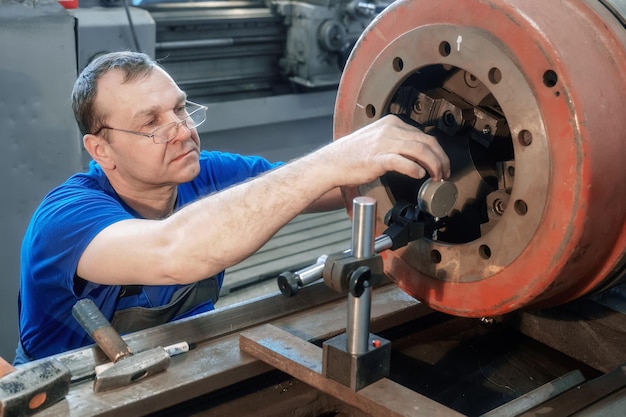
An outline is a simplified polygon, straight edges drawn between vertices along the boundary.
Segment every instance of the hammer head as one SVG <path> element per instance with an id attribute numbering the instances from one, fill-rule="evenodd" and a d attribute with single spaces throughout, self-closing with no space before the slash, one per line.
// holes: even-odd
<path id="1" fill-rule="evenodd" d="M 0 378 L 0 417 L 21 416 L 29 416 L 65 397 L 69 391 L 71 376 L 69 369 L 58 360 L 42 359 L 19 366 L 12 372 Z"/>
<path id="2" fill-rule="evenodd" d="M 129 385 L 150 376 L 165 370 L 169 367 L 170 361 L 170 356 L 163 347 L 158 347 L 129 356 L 119 361 L 97 373 L 93 388 L 95 392 L 101 392 Z"/>

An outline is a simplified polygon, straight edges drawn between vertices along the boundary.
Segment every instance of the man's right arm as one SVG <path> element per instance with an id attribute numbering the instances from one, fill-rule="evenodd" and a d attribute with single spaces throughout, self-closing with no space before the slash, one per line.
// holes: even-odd
<path id="1" fill-rule="evenodd" d="M 148 220 L 134 219 L 121 221 L 106 228 L 95 237 L 82 254 L 78 267 L 78 275 L 90 281 L 103 284 L 131 284 L 156 285 L 189 283 L 211 276 L 245 259 L 261 247 L 283 226 L 314 203 L 329 191 L 341 186 L 356 186 L 370 182 L 389 171 L 395 171 L 414 178 L 422 178 L 428 171 L 435 180 L 449 176 L 449 160 L 435 139 L 406 124 L 393 116 L 388 116 L 295 161 L 188 205 L 164 220 Z"/>

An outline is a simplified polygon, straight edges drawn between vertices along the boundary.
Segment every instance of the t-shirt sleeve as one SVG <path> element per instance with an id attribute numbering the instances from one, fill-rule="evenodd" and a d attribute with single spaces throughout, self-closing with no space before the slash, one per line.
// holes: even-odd
<path id="1" fill-rule="evenodd" d="M 256 156 L 245 156 L 237 154 L 220 152 L 211 152 L 203 151 L 200 160 L 202 166 L 201 171 L 200 180 L 211 184 L 215 188 L 210 191 L 217 191 L 221 190 L 259 175 L 282 165 L 282 161 L 273 163 L 264 158 Z"/>
<path id="2" fill-rule="evenodd" d="M 194 201 L 201 197 L 220 191 L 283 165 L 283 162 L 270 162 L 262 157 L 254 156 L 244 156 L 237 154 L 202 150 L 200 157 L 200 173 L 192 182 L 183 184 L 178 187 L 178 207 L 181 207 Z"/>
<path id="3" fill-rule="evenodd" d="M 76 184 L 66 184 L 48 194 L 36 212 L 25 236 L 25 241 L 30 245 L 24 245 L 25 253 L 23 253 L 32 269 L 32 273 L 37 276 L 39 285 L 60 285 L 73 291 L 74 276 L 80 257 L 93 238 L 106 227 L 119 221 L 134 217 L 125 210 L 115 198 L 101 190 L 93 189 Z M 55 282 L 45 282 L 50 280 Z"/>

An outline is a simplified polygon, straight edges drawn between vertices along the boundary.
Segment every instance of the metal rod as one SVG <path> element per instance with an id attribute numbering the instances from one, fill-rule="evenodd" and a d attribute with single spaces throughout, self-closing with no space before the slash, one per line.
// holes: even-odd
<path id="1" fill-rule="evenodd" d="M 357 355 L 367 353 L 368 349 L 369 335 L 369 321 L 371 313 L 371 297 L 372 291 L 367 282 L 366 287 L 360 297 L 356 297 L 350 293 L 348 295 L 348 322 L 346 332 L 346 349 L 350 354 Z"/>
<path id="2" fill-rule="evenodd" d="M 328 255 L 322 255 L 317 260 L 315 264 L 306 267 L 295 272 L 296 277 L 300 282 L 302 287 L 306 286 L 322 278 L 324 266 Z M 389 236 L 383 234 L 376 237 L 374 243 L 374 249 L 375 253 L 379 253 L 391 248 L 393 242 Z M 351 249 L 346 249 L 341 253 L 347 254 L 351 253 Z"/>
<path id="3" fill-rule="evenodd" d="M 366 283 L 364 292 L 359 297 L 355 297 L 352 293 L 348 293 L 348 320 L 346 332 L 346 350 L 351 354 L 362 354 L 368 352 L 369 330 L 369 323 L 371 312 L 371 287 Z M 362 258 L 374 256 L 374 237 L 376 204 L 376 200 L 370 197 L 364 196 L 353 198 L 352 250 L 352 256 L 357 259 Z"/>
<path id="4" fill-rule="evenodd" d="M 356 259 L 370 257 L 374 254 L 374 234 L 376 207 L 376 201 L 373 197 L 361 196 L 353 199 L 353 213 L 352 236 L 351 246 L 352 256 Z"/>
<path id="5" fill-rule="evenodd" d="M 233 37 L 192 40 L 170 41 L 158 42 L 154 45 L 156 49 L 162 49 L 175 50 L 191 48 L 204 48 L 251 44 L 255 44 L 276 42 L 280 42 L 282 39 L 277 36 L 247 36 L 245 37 Z"/>
<path id="6" fill-rule="evenodd" d="M 298 278 L 302 286 L 309 284 L 321 278 L 322 276 L 325 263 L 329 255 L 321 255 L 317 260 L 315 264 L 309 266 L 297 271 L 296 275 Z"/>

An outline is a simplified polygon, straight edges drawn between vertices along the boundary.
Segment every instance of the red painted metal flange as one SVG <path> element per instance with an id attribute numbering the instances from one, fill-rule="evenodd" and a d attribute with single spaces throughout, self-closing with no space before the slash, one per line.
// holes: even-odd
<path id="1" fill-rule="evenodd" d="M 386 273 L 406 292 L 437 310 L 464 317 L 497 316 L 520 308 L 557 306 L 623 279 L 626 260 L 626 138 L 626 32 L 617 19 L 597 1 L 490 0 L 398 0 L 388 7 L 364 32 L 350 56 L 340 84 L 335 108 L 334 137 L 341 137 L 388 113 L 396 91 L 409 81 L 426 77 L 426 68 L 457 69 L 466 76 L 469 101 L 476 85 L 493 97 L 507 120 L 514 157 L 509 163 L 509 202 L 492 227 L 466 241 L 422 240 L 410 243 L 407 247 L 383 254 Z M 477 169 L 466 169 L 473 156 L 450 139 L 444 147 L 450 154 L 461 155 L 452 166 L 453 178 L 461 193 L 456 208 L 459 213 L 484 181 Z M 386 182 L 377 181 L 357 189 L 344 188 L 346 207 L 350 207 L 352 197 L 358 194 L 371 195 L 379 201 L 377 233 L 385 229 L 382 219 L 396 197 Z"/>

